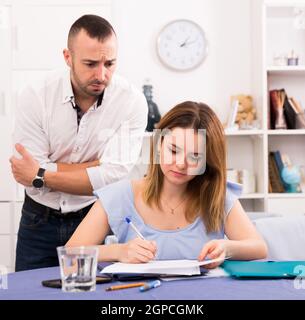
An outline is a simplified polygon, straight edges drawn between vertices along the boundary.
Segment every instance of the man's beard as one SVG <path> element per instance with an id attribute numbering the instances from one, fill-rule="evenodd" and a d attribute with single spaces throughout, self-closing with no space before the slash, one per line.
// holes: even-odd
<path id="1" fill-rule="evenodd" d="M 85 84 L 81 82 L 76 73 L 73 66 L 72 65 L 71 71 L 72 69 L 72 75 L 75 82 L 79 90 L 84 94 L 89 96 L 98 97 L 103 91 L 107 84 L 103 83 L 98 80 L 94 80 L 89 82 Z M 96 91 L 88 89 L 89 85 L 93 85 L 94 84 L 100 85 L 103 84 L 103 89 Z"/>

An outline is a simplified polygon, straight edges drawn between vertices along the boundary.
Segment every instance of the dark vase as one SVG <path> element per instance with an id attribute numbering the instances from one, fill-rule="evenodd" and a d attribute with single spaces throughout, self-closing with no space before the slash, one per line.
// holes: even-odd
<path id="1" fill-rule="evenodd" d="M 152 85 L 144 85 L 143 88 L 143 92 L 146 98 L 148 105 L 148 120 L 147 124 L 146 131 L 151 132 L 154 130 L 156 124 L 160 121 L 161 117 L 157 104 L 151 99 L 153 99 L 152 94 Z"/>

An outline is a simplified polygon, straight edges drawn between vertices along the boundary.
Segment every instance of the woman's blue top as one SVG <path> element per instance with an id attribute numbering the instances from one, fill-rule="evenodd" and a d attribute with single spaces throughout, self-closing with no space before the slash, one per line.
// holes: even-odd
<path id="1" fill-rule="evenodd" d="M 140 215 L 137 211 L 134 204 L 134 194 L 130 180 L 124 179 L 95 191 L 94 193 L 100 200 L 108 218 L 109 225 L 113 233 L 117 238 L 120 243 L 124 243 L 138 236 L 125 220 L 126 217 L 130 218 L 133 223 L 141 233 L 147 240 L 154 240 L 157 244 L 157 251 L 156 260 L 185 259 L 197 259 L 199 254 L 206 243 L 213 239 L 224 239 L 224 228 L 219 232 L 207 233 L 204 223 L 200 217 L 197 217 L 194 222 L 183 228 L 175 230 L 161 230 L 153 227 L 145 223 Z M 240 195 L 242 191 L 241 185 L 231 182 L 227 182 L 225 205 L 225 214 L 227 215 Z"/>

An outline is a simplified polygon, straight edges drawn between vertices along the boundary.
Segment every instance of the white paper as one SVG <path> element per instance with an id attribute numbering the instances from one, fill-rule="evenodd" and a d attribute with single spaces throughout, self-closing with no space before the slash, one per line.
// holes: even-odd
<path id="1" fill-rule="evenodd" d="M 161 277 L 160 279 L 163 281 L 170 281 L 187 280 L 191 280 L 205 278 L 225 277 L 226 277 L 230 276 L 229 275 L 223 268 L 219 267 L 217 267 L 217 268 L 209 270 L 208 272 L 202 275 L 186 276 L 178 276 L 180 277 L 171 276 Z"/>
<path id="2" fill-rule="evenodd" d="M 147 273 L 152 274 L 157 274 L 180 275 L 200 275 L 200 266 L 201 266 L 215 262 L 223 261 L 223 258 L 215 258 L 217 259 L 203 260 L 205 261 L 189 260 L 163 260 L 151 261 L 147 263 L 134 264 L 130 263 L 115 263 L 104 268 L 100 273 L 115 274 L 134 273 L 139 274 L 143 274 Z"/>

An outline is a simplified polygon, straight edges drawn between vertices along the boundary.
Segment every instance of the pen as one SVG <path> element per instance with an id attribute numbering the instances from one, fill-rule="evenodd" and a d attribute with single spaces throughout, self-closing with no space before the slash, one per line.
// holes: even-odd
<path id="1" fill-rule="evenodd" d="M 157 280 L 153 281 L 146 283 L 138 289 L 142 292 L 149 290 L 153 288 L 159 287 L 161 285 L 161 281 L 160 280 Z"/>
<path id="2" fill-rule="evenodd" d="M 143 240 L 145 240 L 144 236 L 140 233 L 140 232 L 132 222 L 130 219 L 131 218 L 126 217 L 125 220 L 133 229 L 139 237 Z"/>
<path id="3" fill-rule="evenodd" d="M 136 287 L 140 287 L 145 285 L 147 283 L 143 282 L 137 282 L 139 283 L 134 283 L 123 285 L 118 285 L 109 287 L 104 290 L 108 291 L 112 291 L 115 290 L 126 289 Z"/>

